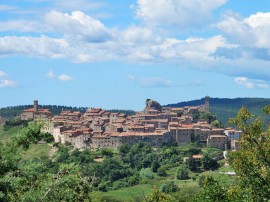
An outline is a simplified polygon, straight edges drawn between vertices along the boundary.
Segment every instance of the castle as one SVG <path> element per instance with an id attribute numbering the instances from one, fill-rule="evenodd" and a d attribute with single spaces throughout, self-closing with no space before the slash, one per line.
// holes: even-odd
<path id="1" fill-rule="evenodd" d="M 132 116 L 127 116 L 121 113 L 112 113 L 100 108 L 90 108 L 83 114 L 79 112 L 66 111 L 62 111 L 61 114 L 52 118 L 47 118 L 48 121 L 41 131 L 47 132 L 52 134 L 56 142 L 61 143 L 71 143 L 75 148 L 82 149 L 92 149 L 118 147 L 124 144 L 132 145 L 141 142 L 145 142 L 154 147 L 159 147 L 167 143 L 175 142 L 179 145 L 184 145 L 196 141 L 201 144 L 222 149 L 223 151 L 229 143 L 229 147 L 232 141 L 236 142 L 237 140 L 233 135 L 236 131 L 230 128 L 230 138 L 226 135 L 226 131 L 222 128 L 213 128 L 210 124 L 205 121 L 200 121 L 194 124 L 192 116 L 194 112 L 204 111 L 209 113 L 209 103 L 210 97 L 206 96 L 204 105 L 198 106 L 188 106 L 181 108 L 162 107 L 158 102 L 148 99 L 144 110 Z M 34 118 L 36 112 L 34 106 Z"/>

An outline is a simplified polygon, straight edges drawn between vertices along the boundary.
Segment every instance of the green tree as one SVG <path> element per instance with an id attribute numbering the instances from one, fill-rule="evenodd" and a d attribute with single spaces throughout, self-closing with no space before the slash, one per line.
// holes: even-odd
<path id="1" fill-rule="evenodd" d="M 211 158 L 210 158 L 208 154 L 205 154 L 201 160 L 202 165 L 205 170 L 209 170 L 212 169 L 210 170 L 216 169 L 219 165 L 216 160 L 215 160 Z"/>
<path id="2" fill-rule="evenodd" d="M 176 173 L 176 179 L 180 180 L 184 180 L 189 179 L 189 170 L 187 165 L 183 164 L 182 164 L 177 168 Z"/>
<path id="3" fill-rule="evenodd" d="M 171 181 L 169 182 L 167 182 L 161 185 L 160 190 L 160 191 L 168 194 L 171 193 L 176 192 L 180 189 L 179 188 L 175 183 L 176 182 Z"/>
<path id="4" fill-rule="evenodd" d="M 159 162 L 156 160 L 154 160 L 151 165 L 151 167 L 152 171 L 156 173 L 158 170 L 158 169 L 160 166 Z"/>
<path id="5" fill-rule="evenodd" d="M 169 196 L 167 194 L 163 193 L 158 190 L 156 190 L 154 191 L 146 197 L 145 201 L 148 202 L 168 202 L 169 200 Z"/>
<path id="6" fill-rule="evenodd" d="M 223 124 L 217 120 L 214 120 L 211 124 L 212 127 L 215 128 L 224 128 Z"/>
<path id="7" fill-rule="evenodd" d="M 240 142 L 240 148 L 238 151 L 230 153 L 230 161 L 231 165 L 234 169 L 238 177 L 239 185 L 243 190 L 248 190 L 251 196 L 251 201 L 270 201 L 270 146 L 270 127 L 263 129 L 263 122 L 260 118 L 256 117 L 249 112 L 246 107 L 242 107 L 236 117 L 230 120 L 230 123 L 233 124 L 243 132 Z M 263 109 L 265 114 L 270 115 L 270 107 L 268 106 Z"/>
<path id="8" fill-rule="evenodd" d="M 157 173 L 158 176 L 164 176 L 162 177 L 167 176 L 167 174 L 167 172 L 166 174 L 167 168 L 164 166 L 162 166 L 158 168 Z"/>
<path id="9" fill-rule="evenodd" d="M 210 176 L 205 176 L 204 180 L 203 181 L 203 187 L 204 189 L 195 196 L 192 201 L 197 202 L 225 202 L 230 201 L 230 200 L 227 194 L 228 189 L 227 191 L 226 187 L 222 187 L 217 180 Z"/>

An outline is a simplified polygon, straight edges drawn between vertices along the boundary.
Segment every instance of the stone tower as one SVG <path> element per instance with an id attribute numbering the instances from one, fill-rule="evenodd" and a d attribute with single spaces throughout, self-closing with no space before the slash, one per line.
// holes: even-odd
<path id="1" fill-rule="evenodd" d="M 205 112 L 209 112 L 210 110 L 210 96 L 205 96 L 205 100 L 204 109 Z"/>
<path id="2" fill-rule="evenodd" d="M 34 100 L 34 112 L 38 112 L 38 100 Z"/>

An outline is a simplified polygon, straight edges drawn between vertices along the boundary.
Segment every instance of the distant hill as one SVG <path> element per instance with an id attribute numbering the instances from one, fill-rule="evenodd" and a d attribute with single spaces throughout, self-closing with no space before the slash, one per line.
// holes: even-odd
<path id="1" fill-rule="evenodd" d="M 20 115 L 24 109 L 32 108 L 34 106 L 32 105 L 21 105 L 19 106 L 14 106 L 2 108 L 0 108 L 0 116 L 6 118 L 6 119 L 10 119 Z M 72 107 L 68 106 L 52 105 L 39 105 L 39 108 L 44 108 L 48 109 L 55 115 L 56 115 L 60 114 L 62 110 L 81 111 L 79 112 L 85 113 L 87 109 L 86 107 Z M 136 113 L 132 110 L 125 110 L 111 109 L 113 110 L 108 110 L 106 111 L 114 112 L 125 113 L 123 114 L 132 115 Z"/>
<path id="2" fill-rule="evenodd" d="M 243 106 L 247 107 L 253 114 L 257 115 L 261 115 L 262 113 L 262 108 L 265 106 L 270 105 L 270 99 L 264 98 L 237 98 L 233 99 L 225 98 L 210 98 L 210 111 L 217 116 L 217 119 L 223 123 L 225 125 L 227 125 L 227 122 L 229 118 L 235 117 L 240 108 Z M 175 104 L 169 104 L 165 106 L 172 107 L 196 106 L 203 104 L 204 104 L 204 98 L 201 99 L 184 102 L 180 102 Z M 270 118 L 266 117 L 263 117 L 265 120 L 270 122 Z"/>

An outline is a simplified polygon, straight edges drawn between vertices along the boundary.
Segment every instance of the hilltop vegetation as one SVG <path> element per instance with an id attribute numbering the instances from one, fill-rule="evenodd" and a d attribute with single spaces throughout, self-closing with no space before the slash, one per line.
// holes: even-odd
<path id="1" fill-rule="evenodd" d="M 218 120 L 225 125 L 228 125 L 228 119 L 232 117 L 235 117 L 240 108 L 243 106 L 247 107 L 250 111 L 252 113 L 255 115 L 261 115 L 262 113 L 262 108 L 265 106 L 270 105 L 270 99 L 264 98 L 237 98 L 233 99 L 225 98 L 210 98 L 210 111 L 214 114 L 216 115 L 217 119 Z M 165 106 L 172 107 L 196 106 L 204 104 L 204 98 L 196 100 L 195 100 L 173 104 L 169 104 Z M 263 116 L 263 118 L 266 122 L 270 122 L 270 118 L 266 116 Z"/>

